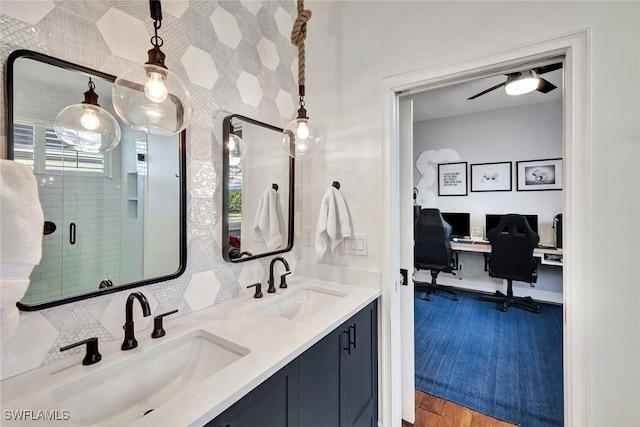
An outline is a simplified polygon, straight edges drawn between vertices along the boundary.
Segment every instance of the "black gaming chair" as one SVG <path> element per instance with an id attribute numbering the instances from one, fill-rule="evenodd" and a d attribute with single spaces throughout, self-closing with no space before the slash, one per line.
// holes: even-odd
<path id="1" fill-rule="evenodd" d="M 487 237 L 491 245 L 492 250 L 488 260 L 489 276 L 508 280 L 507 296 L 498 290 L 494 295 L 481 295 L 480 299 L 501 303 L 501 311 L 505 312 L 510 304 L 515 304 L 531 309 L 538 314 L 541 309 L 531 297 L 514 297 L 513 293 L 512 280 L 530 283 L 532 287 L 537 280 L 537 263 L 532 254 L 539 241 L 539 235 L 532 230 L 524 216 L 515 214 L 509 214 L 502 217 L 497 227 L 487 232 Z"/>
<path id="2" fill-rule="evenodd" d="M 453 300 L 457 300 L 457 295 L 452 287 L 439 285 L 437 283 L 437 275 L 442 272 L 452 273 L 454 267 L 453 258 L 453 254 L 450 243 L 452 228 L 442 217 L 439 209 L 422 209 L 415 223 L 414 267 L 419 270 L 430 270 L 432 279 L 431 283 L 423 282 L 413 282 L 416 288 L 426 288 L 425 300 L 430 300 L 429 295 L 437 290 L 441 290 L 449 293 L 453 295 Z"/>

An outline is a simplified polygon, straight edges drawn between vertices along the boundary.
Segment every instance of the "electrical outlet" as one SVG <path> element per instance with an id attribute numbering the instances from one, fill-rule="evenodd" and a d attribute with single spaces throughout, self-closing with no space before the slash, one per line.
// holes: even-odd
<path id="1" fill-rule="evenodd" d="M 313 232 L 311 227 L 306 227 L 304 228 L 303 237 L 304 245 L 308 247 L 310 247 L 314 246 Z"/>

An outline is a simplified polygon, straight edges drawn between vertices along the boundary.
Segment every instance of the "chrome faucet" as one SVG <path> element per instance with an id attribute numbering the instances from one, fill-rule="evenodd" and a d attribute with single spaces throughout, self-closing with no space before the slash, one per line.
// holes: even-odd
<path id="1" fill-rule="evenodd" d="M 276 257 L 270 262 L 268 283 L 269 287 L 267 293 L 275 293 L 276 291 L 274 280 L 274 266 L 277 261 L 281 261 L 286 269 L 286 273 L 280 276 L 280 283 L 279 288 L 287 288 L 286 280 L 285 279 L 287 275 L 291 274 L 290 268 L 288 262 L 282 257 Z"/>
<path id="2" fill-rule="evenodd" d="M 134 301 L 137 299 L 141 305 L 144 318 L 151 315 L 150 307 L 147 298 L 140 292 L 133 292 L 127 298 L 125 310 L 125 323 L 123 327 L 125 332 L 124 336 L 124 340 L 121 346 L 121 350 L 130 350 L 137 347 L 138 343 L 134 335 L 133 306 Z"/>

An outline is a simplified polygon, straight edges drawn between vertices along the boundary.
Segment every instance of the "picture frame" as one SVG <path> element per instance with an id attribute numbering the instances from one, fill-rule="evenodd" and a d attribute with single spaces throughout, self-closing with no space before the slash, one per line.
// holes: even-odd
<path id="1" fill-rule="evenodd" d="M 516 162 L 517 186 L 517 191 L 535 191 L 558 190 L 562 190 L 563 182 L 563 166 L 561 157 L 552 159 L 530 160 Z"/>
<path id="2" fill-rule="evenodd" d="M 446 163 L 438 164 L 438 196 L 468 196 L 467 181 L 467 162 L 457 162 L 455 163 Z"/>
<path id="3" fill-rule="evenodd" d="M 483 192 L 506 191 L 512 191 L 512 162 L 493 162 L 489 163 L 470 164 L 471 188 L 471 192 Z"/>

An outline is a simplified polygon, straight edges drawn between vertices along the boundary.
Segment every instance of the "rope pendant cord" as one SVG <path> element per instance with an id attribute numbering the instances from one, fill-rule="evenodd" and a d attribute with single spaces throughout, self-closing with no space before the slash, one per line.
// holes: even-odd
<path id="1" fill-rule="evenodd" d="M 298 15 L 293 25 L 291 36 L 291 40 L 292 44 L 298 47 L 298 80 L 300 101 L 302 107 L 304 104 L 303 96 L 304 98 L 305 72 L 305 50 L 306 28 L 306 24 L 309 20 L 311 18 L 312 12 L 304 9 L 304 0 L 297 0 Z"/>

